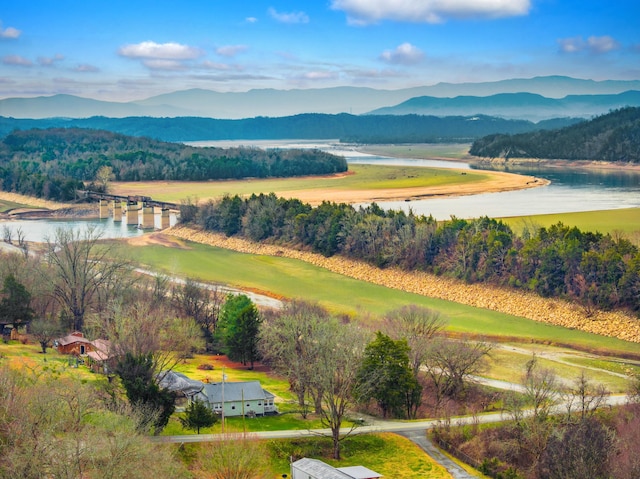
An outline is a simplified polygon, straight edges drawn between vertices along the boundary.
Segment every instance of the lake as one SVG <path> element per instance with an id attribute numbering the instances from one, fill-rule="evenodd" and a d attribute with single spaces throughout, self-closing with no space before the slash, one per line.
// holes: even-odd
<path id="1" fill-rule="evenodd" d="M 512 166 L 506 171 L 550 179 L 551 185 L 523 190 L 455 197 L 426 199 L 410 201 L 387 201 L 377 203 L 384 209 L 411 211 L 416 214 L 431 215 L 438 220 L 449 219 L 452 215 L 461 218 L 470 218 L 483 216 L 502 217 L 539 214 L 605 210 L 623 208 L 640 207 L 640 171 L 614 170 L 594 170 L 551 167 L 537 168 Z M 424 160 L 405 158 L 394 158 L 361 153 L 335 142 L 315 141 L 286 141 L 230 142 L 196 142 L 188 143 L 197 146 L 213 146 L 226 147 L 242 145 L 249 145 L 265 148 L 316 148 L 345 156 L 349 163 L 362 163 L 404 166 L 419 166 L 445 168 L 470 169 L 472 165 L 458 161 Z M 20 227 L 28 241 L 44 241 L 47 236 L 52 237 L 57 227 L 76 228 L 99 227 L 104 238 L 134 237 L 144 234 L 143 230 L 121 223 L 116 223 L 111 218 L 102 220 L 73 221 L 61 220 L 26 220 L 2 222 L 0 228 L 6 226 L 15 232 Z M 173 216 L 171 225 L 176 224 Z"/>
<path id="2" fill-rule="evenodd" d="M 416 214 L 430 215 L 439 220 L 449 219 L 452 215 L 462 219 L 484 216 L 497 217 L 604 210 L 623 208 L 640 207 L 640 171 L 572 168 L 512 166 L 508 169 L 498 170 L 545 178 L 552 182 L 546 186 L 523 190 L 444 198 L 433 198 L 410 201 L 385 201 L 376 203 L 384 209 L 402 210 L 407 212 L 411 209 Z M 406 158 L 394 158 L 369 154 L 356 151 L 355 147 L 334 141 L 291 140 L 273 141 L 265 140 L 256 142 L 226 141 L 192 142 L 192 146 L 210 146 L 227 147 L 244 145 L 265 148 L 315 148 L 346 157 L 348 163 L 359 163 L 404 166 L 419 166 L 441 168 L 472 169 L 472 165 L 459 161 L 425 160 Z"/>

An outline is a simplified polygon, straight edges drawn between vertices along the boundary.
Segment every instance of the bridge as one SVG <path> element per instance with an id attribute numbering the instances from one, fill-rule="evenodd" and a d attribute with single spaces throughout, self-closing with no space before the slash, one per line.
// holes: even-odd
<path id="1" fill-rule="evenodd" d="M 175 203 L 166 202 L 155 200 L 147 196 L 134 195 L 124 196 L 86 190 L 79 192 L 80 196 L 86 199 L 99 201 L 99 206 L 100 218 L 109 218 L 110 212 L 113 216 L 114 222 L 126 221 L 126 225 L 134 225 L 144 229 L 155 229 L 155 218 L 156 210 L 159 210 L 161 230 L 170 227 L 170 211 L 179 211 L 179 205 Z"/>

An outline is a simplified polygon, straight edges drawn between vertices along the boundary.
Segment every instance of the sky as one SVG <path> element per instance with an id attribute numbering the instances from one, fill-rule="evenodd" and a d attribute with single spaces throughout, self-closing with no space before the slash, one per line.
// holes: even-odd
<path id="1" fill-rule="evenodd" d="M 0 98 L 45 96 L 62 93 L 109 101 L 139 100 L 159 94 L 195 88 L 226 92 L 268 88 L 288 90 L 342 86 L 362 86 L 381 89 L 396 89 L 445 83 L 479 82 L 552 75 L 598 80 L 640 80 L 640 0 L 309 0 L 303 1 L 275 0 L 0 0 Z"/>

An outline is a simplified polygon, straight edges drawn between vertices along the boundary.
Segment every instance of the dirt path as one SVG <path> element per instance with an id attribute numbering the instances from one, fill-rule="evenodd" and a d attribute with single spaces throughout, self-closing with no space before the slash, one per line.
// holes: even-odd
<path id="1" fill-rule="evenodd" d="M 304 261 L 342 275 L 384 286 L 430 297 L 453 301 L 459 303 L 492 310 L 537 321 L 630 341 L 640 343 L 640 322 L 635 318 L 622 312 L 599 312 L 589 318 L 582 309 L 572 303 L 558 299 L 543 298 L 529 292 L 496 287 L 484 284 L 469 284 L 456 280 L 433 275 L 422 272 L 409 272 L 394 268 L 380 269 L 365 263 L 337 256 L 327 258 L 321 255 L 297 250 L 277 245 L 255 243 L 239 238 L 204 232 L 184 227 L 173 227 L 165 233 L 172 236 L 192 241 L 246 253 L 288 257 Z"/>

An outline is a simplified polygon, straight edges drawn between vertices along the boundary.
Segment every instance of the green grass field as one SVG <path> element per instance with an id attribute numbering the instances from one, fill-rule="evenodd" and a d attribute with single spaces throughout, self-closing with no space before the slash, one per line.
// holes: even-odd
<path id="1" fill-rule="evenodd" d="M 640 234 L 640 208 L 628 208 L 623 209 L 583 212 L 507 217 L 501 219 L 510 226 L 515 231 L 519 233 L 523 231 L 525 227 L 533 227 L 537 226 L 548 227 L 559 222 L 569 226 L 575 226 L 584 231 L 588 231 L 604 233 L 609 233 L 622 232 L 626 234 Z"/>
<path id="2" fill-rule="evenodd" d="M 0 213 L 4 213 L 10 210 L 16 209 L 19 208 L 31 208 L 33 207 L 27 205 L 14 202 L 5 200 L 0 200 Z"/>
<path id="3" fill-rule="evenodd" d="M 537 322 L 497 312 L 404 292 L 345 277 L 294 259 L 240 253 L 200 244 L 188 243 L 190 249 L 178 249 L 152 245 L 132 249 L 133 257 L 151 269 L 160 270 L 172 275 L 195 278 L 206 282 L 226 284 L 244 289 L 266 292 L 282 298 L 299 298 L 319 303 L 334 313 L 348 315 L 362 321 L 374 323 L 382 314 L 408 304 L 422 305 L 439 311 L 449 319 L 448 329 L 452 331 L 484 335 L 520 338 L 525 341 L 543 342 L 557 344 L 573 344 L 595 350 L 605 349 L 610 351 L 639 352 L 637 344 Z"/>
<path id="4" fill-rule="evenodd" d="M 425 187 L 448 185 L 459 185 L 485 181 L 491 176 L 490 172 L 467 171 L 462 176 L 458 170 L 414 167 L 405 167 L 373 165 L 350 165 L 349 170 L 354 173 L 340 178 L 324 177 L 311 177 L 237 180 L 204 182 L 147 182 L 113 183 L 110 190 L 115 194 L 135 194 L 151 196 L 158 201 L 178 202 L 186 197 L 197 198 L 219 197 L 225 194 L 242 195 L 276 192 L 281 194 L 289 191 L 306 190 L 374 190 L 378 189 Z"/>

